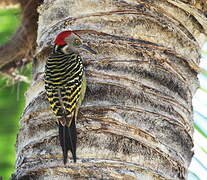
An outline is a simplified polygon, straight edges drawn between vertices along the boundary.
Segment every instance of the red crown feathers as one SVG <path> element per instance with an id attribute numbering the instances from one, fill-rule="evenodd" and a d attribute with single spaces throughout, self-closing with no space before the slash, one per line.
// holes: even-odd
<path id="1" fill-rule="evenodd" d="M 69 36 L 74 32 L 69 30 L 68 31 L 64 31 L 58 34 L 54 42 L 56 45 L 64 45 L 67 43 L 63 40 L 67 37 Z"/>
<path id="2" fill-rule="evenodd" d="M 68 31 L 64 31 L 58 34 L 54 42 L 54 44 L 59 45 L 65 45 L 66 43 L 64 40 L 64 39 L 72 34 L 72 33 L 76 35 L 80 38 L 81 38 L 75 31 L 67 30 Z"/>

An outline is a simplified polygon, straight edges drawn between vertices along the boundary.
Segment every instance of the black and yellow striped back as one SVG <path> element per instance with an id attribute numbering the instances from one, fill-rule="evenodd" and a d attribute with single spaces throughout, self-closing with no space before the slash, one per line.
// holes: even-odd
<path id="1" fill-rule="evenodd" d="M 48 59 L 46 64 L 45 77 L 45 87 L 47 95 L 49 101 L 53 111 L 58 118 L 65 117 L 71 117 L 75 115 L 76 114 L 74 114 L 78 105 L 80 99 L 81 91 L 83 80 L 83 67 L 82 60 L 80 56 L 80 55 L 73 53 L 68 54 L 60 53 L 53 53 Z"/>

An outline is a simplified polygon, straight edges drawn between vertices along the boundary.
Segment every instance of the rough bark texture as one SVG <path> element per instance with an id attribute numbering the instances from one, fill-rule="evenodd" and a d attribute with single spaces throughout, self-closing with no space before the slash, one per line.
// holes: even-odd
<path id="1" fill-rule="evenodd" d="M 199 70 L 198 65 L 200 57 L 199 50 L 206 34 L 207 26 L 206 18 L 202 11 L 197 9 L 194 1 L 164 0 L 157 1 L 149 0 L 46 0 L 38 9 L 40 14 L 38 24 L 37 52 L 33 68 L 34 80 L 26 95 L 26 107 L 21 120 L 21 126 L 17 141 L 17 155 L 15 179 L 27 178 L 40 179 L 141 179 L 186 179 L 187 171 L 193 155 L 193 140 L 192 97 L 198 86 L 197 74 Z M 71 159 L 67 165 L 62 164 L 62 154 L 58 139 L 58 129 L 55 117 L 50 110 L 45 96 L 43 79 L 44 65 L 50 51 L 51 42 L 56 34 L 65 29 L 80 30 L 82 38 L 89 42 L 90 46 L 97 51 L 99 55 L 93 56 L 85 53 L 83 54 L 88 86 L 84 103 L 80 111 L 77 124 L 78 132 L 78 138 L 77 163 L 73 163 Z"/>

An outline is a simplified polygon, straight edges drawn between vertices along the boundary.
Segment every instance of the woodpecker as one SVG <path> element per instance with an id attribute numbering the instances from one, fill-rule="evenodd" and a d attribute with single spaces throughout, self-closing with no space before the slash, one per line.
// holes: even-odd
<path id="1" fill-rule="evenodd" d="M 65 165 L 67 162 L 68 150 L 72 152 L 73 161 L 76 162 L 76 145 L 77 139 L 76 126 L 76 122 L 79 108 L 84 98 L 86 86 L 86 80 L 81 55 L 80 57 L 80 52 L 84 50 L 88 51 L 93 54 L 97 53 L 86 44 L 83 42 L 81 38 L 76 31 L 64 31 L 58 34 L 54 41 L 53 51 L 47 60 L 45 70 L 45 88 L 48 100 L 51 108 L 53 112 L 56 116 L 58 120 L 59 128 L 59 139 L 63 154 L 63 161 Z"/>

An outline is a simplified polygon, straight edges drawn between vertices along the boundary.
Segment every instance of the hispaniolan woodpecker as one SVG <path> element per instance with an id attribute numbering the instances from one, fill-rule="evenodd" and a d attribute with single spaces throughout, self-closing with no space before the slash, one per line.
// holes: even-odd
<path id="1" fill-rule="evenodd" d="M 63 153 L 63 161 L 65 165 L 67 162 L 68 150 L 71 151 L 74 162 L 76 162 L 76 143 L 77 139 L 76 130 L 76 123 L 78 111 L 84 97 L 85 93 L 86 85 L 86 81 L 83 66 L 82 59 L 79 54 L 82 50 L 86 50 L 94 54 L 97 53 L 84 43 L 78 34 L 74 31 L 64 31 L 58 34 L 54 42 L 53 52 L 48 59 L 46 63 L 45 72 L 45 87 L 48 100 L 50 104 L 52 110 L 58 119 L 59 127 L 59 138 Z"/>

